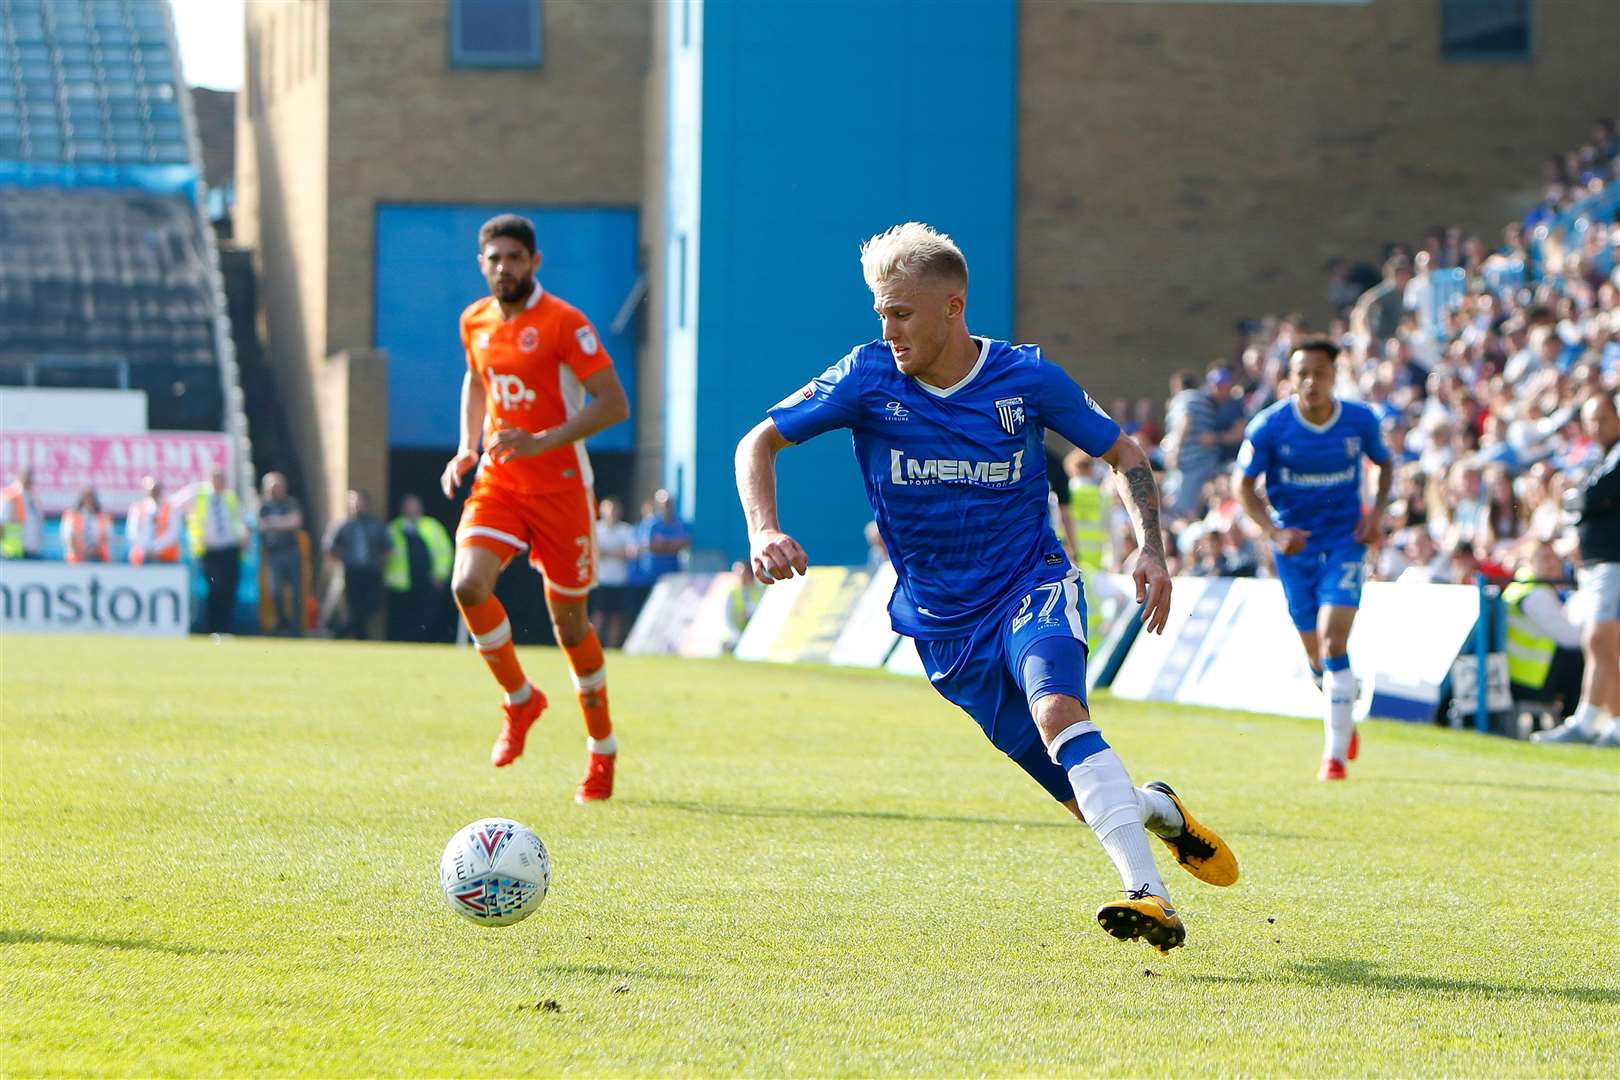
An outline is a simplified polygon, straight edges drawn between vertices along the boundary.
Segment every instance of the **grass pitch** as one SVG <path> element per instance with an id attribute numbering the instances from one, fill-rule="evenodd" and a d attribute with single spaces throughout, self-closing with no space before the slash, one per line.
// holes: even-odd
<path id="1" fill-rule="evenodd" d="M 8 637 L 0 642 L 4 892 L 0 899 L 0 1072 L 7 1074 L 1009 1074 L 1614 1075 L 1619 1072 L 1620 918 L 1616 910 L 1620 754 L 1535 746 L 1386 723 L 1369 726 L 1349 784 L 1316 783 L 1320 728 L 1307 722 L 1096 701 L 1097 717 L 1139 781 L 1162 776 L 1235 845 L 1245 876 L 1232 890 L 1210 889 L 1160 859 L 1190 935 L 1169 957 L 1104 936 L 1092 916 L 1118 883 L 1100 847 L 923 683 L 874 673 L 612 657 L 610 687 L 624 747 L 618 799 L 583 809 L 570 800 L 583 763 L 582 730 L 558 652 L 526 649 L 523 658 L 554 704 L 517 766 L 497 772 L 486 764 L 497 721 L 492 682 L 468 650 L 247 640 L 159 642 Z M 553 852 L 554 885 L 539 913 L 511 929 L 483 930 L 454 916 L 437 892 L 436 859 L 456 827 L 498 813 L 534 826 Z"/>

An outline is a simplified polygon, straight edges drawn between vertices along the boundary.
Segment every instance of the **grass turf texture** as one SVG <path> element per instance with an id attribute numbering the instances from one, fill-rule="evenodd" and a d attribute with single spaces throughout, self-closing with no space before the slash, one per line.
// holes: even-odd
<path id="1" fill-rule="evenodd" d="M 492 683 L 469 650 L 318 643 L 6 638 L 3 642 L 3 844 L 10 882 L 0 903 L 3 1074 L 1020 1074 L 1615 1075 L 1620 923 L 1614 903 L 1619 755 L 1592 749 L 1535 747 L 1427 728 L 1372 724 L 1348 784 L 1318 784 L 1319 727 L 1306 722 L 1098 700 L 1097 717 L 1139 782 L 1162 776 L 1235 845 L 1245 876 L 1229 891 L 1197 884 L 1155 850 L 1188 928 L 1188 947 L 1166 956 L 1104 936 L 1092 916 L 1119 884 L 1099 846 L 923 683 L 881 674 L 613 656 L 610 686 L 624 746 L 619 799 L 584 809 L 570 801 L 586 755 L 560 653 L 525 649 L 523 659 L 554 702 L 517 766 L 494 772 L 485 758 L 498 721 Z M 554 886 L 539 912 L 513 929 L 481 930 L 450 912 L 438 892 L 436 860 L 456 827 L 498 813 L 534 826 L 553 852 Z"/>

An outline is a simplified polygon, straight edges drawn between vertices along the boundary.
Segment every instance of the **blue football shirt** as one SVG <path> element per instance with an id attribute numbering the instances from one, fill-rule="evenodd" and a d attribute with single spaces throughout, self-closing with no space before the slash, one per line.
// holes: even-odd
<path id="1" fill-rule="evenodd" d="M 872 512 L 899 578 L 888 609 L 896 632 L 919 639 L 962 637 L 1006 599 L 1063 576 L 1070 564 L 1049 522 L 1044 433 L 1049 427 L 1094 457 L 1110 450 L 1121 429 L 1063 370 L 1045 359 L 1038 346 L 980 339 L 978 364 L 956 385 L 941 390 L 899 373 L 888 345 L 877 340 L 858 347 L 768 413 L 783 436 L 795 444 L 836 428 L 848 428 Z"/>
<path id="2" fill-rule="evenodd" d="M 1336 401 L 1334 414 L 1321 426 L 1311 424 L 1301 416 L 1294 397 L 1289 397 L 1262 410 L 1248 425 L 1238 459 L 1245 476 L 1265 476 L 1266 495 L 1272 509 L 1273 522 L 1279 527 L 1309 531 L 1306 551 L 1326 550 L 1351 540 L 1362 513 L 1361 488 L 1363 456 L 1383 466 L 1390 461 L 1376 413 L 1365 404 L 1354 401 Z"/>

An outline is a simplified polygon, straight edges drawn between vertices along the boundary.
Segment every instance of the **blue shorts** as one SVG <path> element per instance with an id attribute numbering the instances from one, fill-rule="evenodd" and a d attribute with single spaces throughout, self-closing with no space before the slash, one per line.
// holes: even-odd
<path id="1" fill-rule="evenodd" d="M 940 694 L 966 711 L 980 726 L 989 740 L 1060 802 L 1075 798 L 1066 771 L 1051 760 L 1032 717 L 1032 705 L 1042 697 L 1058 692 L 1086 702 L 1086 606 L 1078 571 L 1071 571 L 1067 577 L 1035 587 L 1033 591 L 998 608 L 965 637 L 915 642 L 929 679 Z"/>
<path id="2" fill-rule="evenodd" d="M 1308 551 L 1292 556 L 1281 554 L 1274 546 L 1272 550 L 1278 577 L 1282 584 L 1290 616 L 1297 630 L 1307 632 L 1317 630 L 1319 609 L 1328 606 L 1358 608 L 1365 574 L 1366 547 L 1352 540 L 1318 551 Z"/>

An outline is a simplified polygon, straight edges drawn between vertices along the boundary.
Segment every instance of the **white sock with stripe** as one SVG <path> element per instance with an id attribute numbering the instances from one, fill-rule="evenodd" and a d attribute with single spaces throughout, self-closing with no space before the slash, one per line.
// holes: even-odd
<path id="1" fill-rule="evenodd" d="M 1158 873 L 1147 839 L 1138 793 L 1119 757 L 1104 741 L 1094 725 L 1089 722 L 1073 725 L 1061 733 L 1049 748 L 1052 759 L 1066 769 L 1082 815 L 1115 865 L 1127 893 L 1145 889 L 1150 894 L 1169 900 L 1168 891 Z"/>

